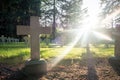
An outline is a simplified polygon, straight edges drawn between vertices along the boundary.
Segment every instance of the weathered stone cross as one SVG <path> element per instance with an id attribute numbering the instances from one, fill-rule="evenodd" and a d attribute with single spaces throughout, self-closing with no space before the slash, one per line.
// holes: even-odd
<path id="1" fill-rule="evenodd" d="M 40 43 L 39 39 L 39 35 L 42 34 L 50 34 L 51 32 L 51 28 L 49 27 L 41 27 L 39 21 L 39 17 L 35 16 L 31 16 L 30 19 L 30 26 L 26 26 L 18 25 L 17 28 L 17 34 L 20 35 L 30 35 L 30 41 L 31 55 L 31 60 L 39 60 L 40 58 L 40 52 L 39 41 Z"/>

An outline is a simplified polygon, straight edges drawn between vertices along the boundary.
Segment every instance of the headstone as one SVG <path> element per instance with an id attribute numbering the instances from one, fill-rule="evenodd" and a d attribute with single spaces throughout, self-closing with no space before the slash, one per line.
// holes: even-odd
<path id="1" fill-rule="evenodd" d="M 31 60 L 27 62 L 25 67 L 23 68 L 23 72 L 27 74 L 28 75 L 30 76 L 28 77 L 35 76 L 41 74 L 46 74 L 47 70 L 47 68 L 46 64 L 47 64 L 44 60 L 40 60 L 40 50 L 39 43 L 40 45 L 39 36 L 41 34 L 50 34 L 51 32 L 51 28 L 49 27 L 41 27 L 39 21 L 39 17 L 33 16 L 31 16 L 30 19 L 30 26 L 23 26 L 21 25 L 17 26 L 17 34 L 20 35 L 30 35 L 30 44 L 31 56 Z"/>
<path id="2" fill-rule="evenodd" d="M 11 38 L 11 42 L 15 42 L 15 39 L 13 38 Z"/>
<path id="3" fill-rule="evenodd" d="M 25 44 L 29 45 L 30 41 L 29 36 L 26 36 L 22 39 L 24 39 Z"/>
<path id="4" fill-rule="evenodd" d="M 14 39 L 14 40 L 17 44 L 19 41 L 19 39 Z"/>
<path id="5" fill-rule="evenodd" d="M 16 42 L 14 43 L 19 42 L 19 39 L 13 38 L 8 37 L 7 39 L 6 37 L 6 42 L 11 43 L 12 42 Z"/>
<path id="6" fill-rule="evenodd" d="M 120 74 L 120 24 L 118 25 L 116 25 L 116 27 L 113 33 L 113 35 L 115 39 L 115 46 L 114 53 L 114 57 L 110 58 L 109 61 L 113 68 L 118 74 L 119 76 Z"/>
<path id="7" fill-rule="evenodd" d="M 39 60 L 40 58 L 40 54 L 39 39 L 39 35 L 42 34 L 50 34 L 51 32 L 51 28 L 49 27 L 41 27 L 39 21 L 39 17 L 31 16 L 30 19 L 30 26 L 20 26 L 22 25 L 17 26 L 17 34 L 20 35 L 30 35 L 30 41 L 31 55 L 31 59 L 34 60 Z"/>
<path id="8" fill-rule="evenodd" d="M 19 39 L 17 39 L 17 42 L 19 42 Z"/>
<path id="9" fill-rule="evenodd" d="M 5 43 L 6 39 L 6 36 L 5 38 L 3 34 L 0 38 L 2 43 Z"/>
<path id="10" fill-rule="evenodd" d="M 9 36 L 7 39 L 7 42 L 11 42 L 11 38 Z"/>
<path id="11" fill-rule="evenodd" d="M 28 41 L 28 37 L 26 36 L 24 37 L 23 38 L 25 43 L 29 42 Z"/>
<path id="12" fill-rule="evenodd" d="M 114 54 L 115 52 L 115 57 L 119 57 L 120 59 L 120 24 L 118 25 L 117 23 L 115 30 L 114 34 L 115 33 L 114 35 L 115 39 L 115 51 Z"/>

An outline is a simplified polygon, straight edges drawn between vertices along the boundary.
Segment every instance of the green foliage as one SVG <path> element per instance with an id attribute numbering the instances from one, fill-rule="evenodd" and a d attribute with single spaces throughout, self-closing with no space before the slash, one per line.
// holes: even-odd
<path id="1" fill-rule="evenodd" d="M 120 2 L 119 0 L 101 0 L 101 6 L 103 6 L 103 15 L 106 16 L 109 14 L 113 13 L 114 12 L 118 11 Z"/>
<path id="2" fill-rule="evenodd" d="M 30 22 L 29 21 L 30 16 L 34 15 L 36 16 L 40 16 L 41 11 L 40 8 L 41 0 L 11 0 L 13 1 L 7 0 L 3 0 L 5 1 L 0 1 L 0 5 L 1 9 L 0 14 L 0 35 L 10 36 L 15 37 L 16 35 L 16 25 L 21 24 L 25 25 L 29 25 Z"/>
<path id="3" fill-rule="evenodd" d="M 62 5 L 60 6 L 62 11 L 64 12 L 61 13 L 62 17 L 63 20 L 61 20 L 63 23 L 62 22 L 63 26 L 63 27 L 67 27 L 72 28 L 70 27 L 75 28 L 76 28 L 79 23 L 80 25 L 79 21 L 80 22 L 82 12 L 81 8 L 82 2 L 82 0 L 58 0 L 60 1 Z M 65 23 L 66 26 L 64 26 Z"/>
<path id="4" fill-rule="evenodd" d="M 29 48 L 27 48 L 27 45 L 26 47 L 24 43 L 18 43 L 20 44 L 16 43 L 9 43 L 7 44 L 0 44 L 0 62 L 9 63 L 11 64 L 15 64 L 20 63 L 24 61 L 30 56 L 29 52 L 30 52 Z"/>
<path id="5" fill-rule="evenodd" d="M 7 0 L 3 0 L 5 1 L 0 1 L 0 5 L 1 9 L 0 14 L 0 35 L 5 35 L 6 37 L 10 36 L 8 37 L 17 37 L 21 39 L 21 36 L 17 36 L 16 33 L 16 25 L 29 25 L 30 23 L 30 16 L 34 15 L 35 16 L 40 16 L 41 18 L 41 25 L 44 26 L 51 26 L 51 23 L 53 23 L 53 15 L 55 15 L 55 17 L 56 23 L 53 25 L 57 26 L 57 21 L 59 20 L 60 22 L 58 23 L 62 25 L 58 27 L 65 27 L 65 25 L 68 26 L 67 24 L 73 25 L 78 23 L 78 22 L 80 18 L 79 13 L 80 15 L 81 10 L 80 5 L 81 7 L 81 1 L 83 0 L 55 0 L 55 2 L 55 4 L 53 4 L 54 2 L 53 2 L 54 0 L 11 0 L 13 1 Z M 53 5 L 55 7 L 55 9 L 53 9 Z M 53 28 L 53 32 L 56 32 L 54 31 L 55 29 Z M 57 33 L 53 34 L 56 35 L 56 34 Z"/>
<path id="6" fill-rule="evenodd" d="M 96 57 L 110 57 L 114 56 L 113 52 L 114 54 L 114 48 L 112 47 L 108 48 L 100 47 L 98 48 L 92 48 L 92 50 L 95 54 L 93 55 Z"/>

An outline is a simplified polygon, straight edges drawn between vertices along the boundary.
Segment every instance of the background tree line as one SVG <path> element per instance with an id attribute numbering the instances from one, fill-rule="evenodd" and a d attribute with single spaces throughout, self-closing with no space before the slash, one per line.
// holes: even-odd
<path id="1" fill-rule="evenodd" d="M 0 36 L 3 35 L 13 37 L 17 37 L 16 32 L 16 25 L 29 25 L 30 23 L 29 19 L 32 15 L 36 16 L 40 16 L 41 18 L 41 25 L 44 26 L 53 26 L 53 20 L 55 17 L 55 23 L 54 23 L 56 27 L 54 28 L 59 28 L 59 27 L 64 29 L 73 28 L 74 28 L 78 25 L 76 24 L 80 24 L 80 21 L 85 13 L 86 13 L 87 9 L 81 9 L 82 4 L 82 0 L 1 0 L 0 3 Z M 120 7 L 119 2 L 120 4 L 119 0 L 113 0 L 115 1 L 107 0 L 101 0 L 101 6 L 105 6 L 103 8 L 103 14 L 101 14 L 105 16 L 107 15 L 113 12 L 114 12 L 114 10 L 119 8 Z"/>
<path id="2" fill-rule="evenodd" d="M 76 7 L 80 6 L 78 2 L 82 1 L 80 0 L 73 1 L 71 0 L 11 0 L 13 1 L 9 0 L 3 0 L 5 1 L 0 1 L 0 36 L 2 35 L 14 37 L 18 36 L 16 34 L 16 25 L 29 25 L 30 23 L 29 19 L 32 15 L 36 16 L 40 16 L 41 18 L 41 25 L 44 26 L 48 26 L 53 24 L 53 19 L 54 17 L 52 16 L 55 16 L 55 26 L 59 26 L 56 24 L 60 24 L 63 28 L 67 27 L 66 23 L 67 25 L 69 21 L 70 20 L 72 21 L 73 16 L 75 16 L 75 11 L 74 11 Z M 58 21 L 60 23 L 57 23 L 57 19 Z M 68 19 L 69 17 L 70 19 Z"/>
<path id="3" fill-rule="evenodd" d="M 2 35 L 14 37 L 16 36 L 16 25 L 20 25 L 18 24 L 25 25 L 29 25 L 30 21 L 29 20 L 30 16 L 33 15 L 40 16 L 40 8 L 39 10 L 40 6 L 40 0 L 33 0 L 35 1 L 31 0 L 11 0 L 13 1 L 9 0 L 3 0 L 1 1 L 0 2 L 0 9 L 1 7 L 0 12 L 0 35 Z"/>

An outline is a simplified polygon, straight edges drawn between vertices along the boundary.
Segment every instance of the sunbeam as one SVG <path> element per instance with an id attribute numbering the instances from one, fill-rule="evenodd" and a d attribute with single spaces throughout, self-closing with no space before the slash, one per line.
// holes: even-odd
<path id="1" fill-rule="evenodd" d="M 57 65 L 55 64 L 58 64 L 70 51 L 76 44 L 80 38 L 81 38 L 83 34 L 82 29 L 81 31 L 79 30 L 74 30 L 76 31 L 80 31 L 75 33 L 77 33 L 75 37 L 72 38 L 74 38 L 74 42 L 73 40 L 65 50 L 61 52 L 61 54 L 56 57 L 56 58 L 51 61 L 52 62 L 53 62 L 52 66 L 48 68 L 51 69 Z"/>
<path id="2" fill-rule="evenodd" d="M 96 31 L 93 31 L 93 34 L 98 38 L 106 40 L 113 41 L 111 40 L 113 39 L 108 36 L 104 34 L 100 33 Z"/>
<path id="3" fill-rule="evenodd" d="M 100 1 L 98 0 L 93 0 L 91 1 L 87 0 L 83 0 L 83 6 L 81 7 L 86 8 L 87 6 L 88 12 L 86 13 L 88 16 L 82 20 L 82 26 L 81 24 L 80 29 L 72 29 L 64 32 L 67 32 L 72 31 L 73 34 L 75 34 L 75 36 L 73 36 L 73 41 L 70 41 L 72 42 L 68 45 L 70 46 L 67 46 L 65 50 L 61 52 L 58 56 L 51 61 L 52 63 L 52 64 L 49 68 L 50 70 L 58 64 L 71 50 L 77 43 L 79 41 L 81 41 L 81 46 L 83 46 L 87 48 L 91 42 L 90 43 L 91 37 L 91 35 L 95 36 L 97 38 L 101 38 L 103 39 L 112 41 L 113 40 L 109 37 L 99 32 L 95 31 L 94 27 L 95 28 L 98 27 L 99 18 L 98 15 L 101 10 L 100 5 Z M 88 51 L 90 52 L 89 49 Z"/>

